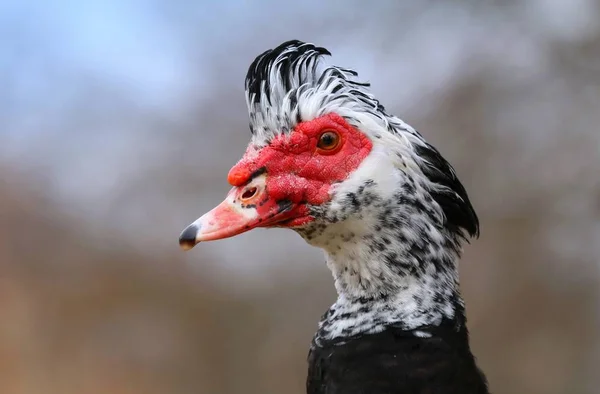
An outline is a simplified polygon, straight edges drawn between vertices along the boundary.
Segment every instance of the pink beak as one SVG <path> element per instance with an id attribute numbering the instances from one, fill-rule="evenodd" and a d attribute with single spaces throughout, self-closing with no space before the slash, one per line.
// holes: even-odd
<path id="1" fill-rule="evenodd" d="M 245 232 L 257 227 L 266 227 L 273 226 L 292 218 L 294 204 L 287 202 L 279 202 L 269 197 L 266 191 L 265 175 L 261 175 L 242 187 L 234 187 L 228 194 L 225 200 L 185 228 L 180 235 L 179 244 L 185 251 L 190 249 L 200 242 L 228 238 Z"/>

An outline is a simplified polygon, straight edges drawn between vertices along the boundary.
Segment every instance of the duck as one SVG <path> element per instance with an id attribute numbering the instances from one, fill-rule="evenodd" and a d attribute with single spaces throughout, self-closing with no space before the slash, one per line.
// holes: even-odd
<path id="1" fill-rule="evenodd" d="M 332 54 L 326 48 L 298 40 L 290 40 L 257 56 L 250 66 L 245 79 L 245 97 L 249 113 L 250 141 L 242 157 L 229 171 L 227 178 L 232 187 L 222 202 L 186 227 L 179 236 L 179 245 L 186 251 L 202 242 L 229 238 L 256 228 L 286 228 L 297 232 L 308 244 L 322 249 L 337 292 L 337 299 L 321 317 L 308 354 L 307 394 L 487 394 L 488 383 L 470 348 L 465 305 L 459 287 L 458 264 L 465 242 L 479 236 L 479 219 L 455 170 L 436 148 L 411 126 L 387 111 L 353 69 L 324 64 L 324 59 Z"/>

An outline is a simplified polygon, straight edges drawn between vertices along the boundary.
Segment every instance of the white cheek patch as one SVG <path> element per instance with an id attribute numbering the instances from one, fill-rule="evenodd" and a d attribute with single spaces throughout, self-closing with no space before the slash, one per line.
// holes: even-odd
<path id="1" fill-rule="evenodd" d="M 374 142 L 372 150 L 354 172 L 352 172 L 346 180 L 338 184 L 332 185 L 331 192 L 334 197 L 331 204 L 344 204 L 343 199 L 345 194 L 354 192 L 363 184 L 368 180 L 374 180 L 377 184 L 377 193 L 384 198 L 393 195 L 396 189 L 399 178 L 393 162 L 390 158 L 388 153 L 382 145 Z"/>

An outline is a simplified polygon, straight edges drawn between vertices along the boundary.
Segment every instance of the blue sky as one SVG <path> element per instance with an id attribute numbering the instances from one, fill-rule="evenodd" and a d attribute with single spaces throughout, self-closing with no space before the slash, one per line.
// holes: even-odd
<path id="1" fill-rule="evenodd" d="M 21 104 L 30 104 L 40 89 L 53 89 L 59 101 L 61 94 L 68 94 L 68 86 L 56 86 L 57 80 L 68 80 L 76 75 L 101 75 L 125 85 L 137 96 L 149 100 L 169 99 L 171 91 L 181 86 L 186 67 L 184 46 L 178 46 L 173 34 L 149 1 L 137 1 L 121 2 L 117 0 L 76 2 L 61 0 L 50 2 L 39 0 L 20 1 L 11 0 L 0 3 L 0 20 L 3 49 L 0 53 L 0 64 L 12 74 L 4 76 L 12 79 L 13 94 L 12 99 Z"/>

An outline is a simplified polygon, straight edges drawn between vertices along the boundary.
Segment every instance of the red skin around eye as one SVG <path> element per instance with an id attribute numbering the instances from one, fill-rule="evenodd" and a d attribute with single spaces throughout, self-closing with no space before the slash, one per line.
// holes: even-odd
<path id="1" fill-rule="evenodd" d="M 241 186 L 248 182 L 252 174 L 262 168 L 266 169 L 268 198 L 277 201 L 287 200 L 297 204 L 319 205 L 329 200 L 329 190 L 332 185 L 345 179 L 356 169 L 372 149 L 372 143 L 362 132 L 351 126 L 339 115 L 331 113 L 310 121 L 299 123 L 290 134 L 276 136 L 269 145 L 257 152 L 250 146 L 244 157 L 229 171 L 228 180 L 234 186 Z M 338 147 L 331 152 L 323 151 L 317 148 L 318 139 L 324 131 L 330 130 L 338 133 L 341 139 Z"/>

